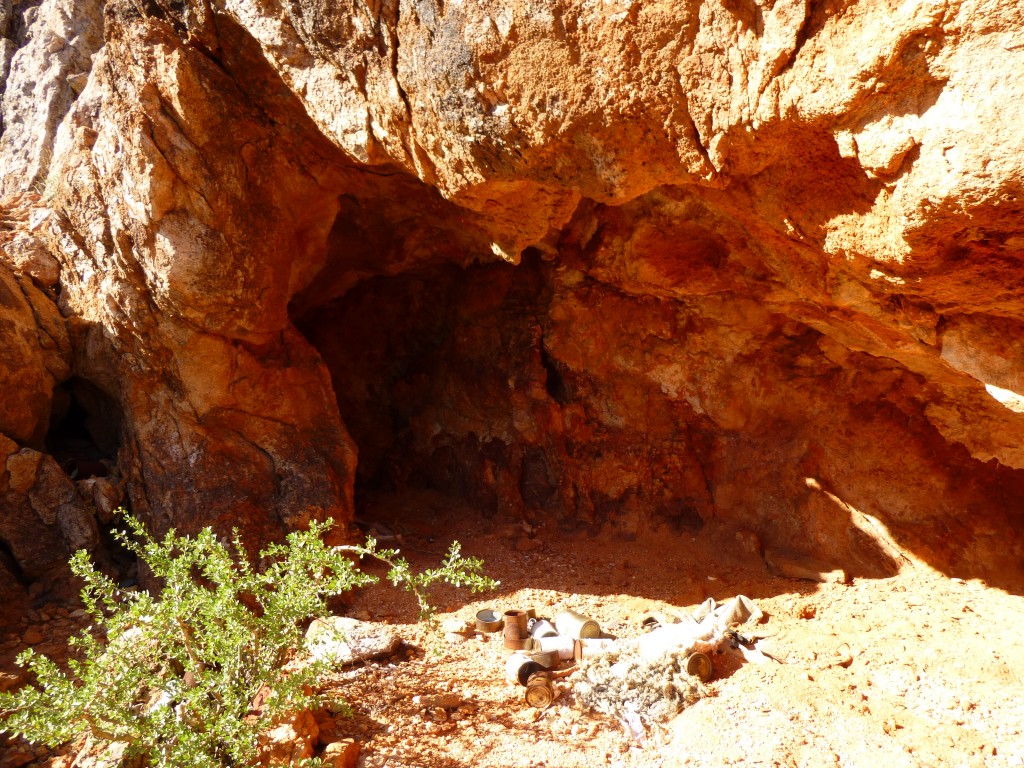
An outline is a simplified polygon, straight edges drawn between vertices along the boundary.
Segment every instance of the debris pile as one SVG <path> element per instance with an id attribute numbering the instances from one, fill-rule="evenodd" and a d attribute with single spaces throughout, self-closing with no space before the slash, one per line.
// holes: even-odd
<path id="1" fill-rule="evenodd" d="M 709 693 L 703 684 L 712 674 L 711 657 L 724 644 L 733 643 L 737 635 L 734 628 L 760 619 L 763 614 L 749 598 L 741 595 L 721 605 L 710 599 L 696 609 L 693 614 L 650 616 L 641 623 L 649 632 L 632 641 L 621 640 L 610 646 L 604 653 L 581 661 L 579 678 L 574 686 L 574 693 L 581 703 L 597 711 L 620 719 L 636 732 L 644 725 L 667 720 Z"/>
<path id="2" fill-rule="evenodd" d="M 615 717 L 628 723 L 638 720 L 645 723 L 652 723 L 669 719 L 707 694 L 707 689 L 698 678 L 686 672 L 689 649 L 669 652 L 652 661 L 645 661 L 640 655 L 635 644 L 623 644 L 609 652 L 582 662 L 580 678 L 572 689 L 580 703 L 598 712 Z"/>

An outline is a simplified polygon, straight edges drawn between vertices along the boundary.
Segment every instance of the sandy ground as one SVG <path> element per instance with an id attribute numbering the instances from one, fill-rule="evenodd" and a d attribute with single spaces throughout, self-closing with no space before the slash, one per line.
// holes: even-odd
<path id="1" fill-rule="evenodd" d="M 754 633 L 771 636 L 760 646 L 784 662 L 749 663 L 730 651 L 714 657 L 715 675 L 704 697 L 671 720 L 636 735 L 615 719 L 586 711 L 572 694 L 573 673 L 557 681 L 561 695 L 543 711 L 526 705 L 523 688 L 505 681 L 501 636 L 474 635 L 456 643 L 417 625 L 413 598 L 381 585 L 353 595 L 344 613 L 395 627 L 406 642 L 395 656 L 347 668 L 323 683 L 331 697 L 347 699 L 355 716 L 319 714 L 322 742 L 352 738 L 361 745 L 358 765 L 366 768 L 551 766 L 569 768 L 687 766 L 1024 766 L 1024 598 L 919 568 L 885 579 L 826 584 L 771 576 L 760 561 L 737 555 L 729 537 L 705 529 L 698 534 L 661 532 L 622 542 L 612 535 L 571 534 L 540 523 L 529 532 L 518 520 L 479 520 L 445 499 L 423 495 L 379 504 L 366 516 L 400 539 L 381 543 L 400 548 L 414 565 L 432 566 L 454 537 L 461 541 L 464 554 L 484 557 L 488 573 L 503 583 L 493 594 L 471 596 L 447 587 L 433 593 L 440 620 L 471 620 L 481 608 L 531 608 L 546 616 L 570 607 L 597 620 L 607 633 L 626 638 L 642 634 L 641 619 L 657 610 L 692 610 L 709 596 L 721 601 L 741 593 L 754 599 L 767 616 Z M 33 615 L 5 613 L 7 625 L 0 633 L 0 673 L 13 671 L 12 656 L 32 628 L 43 628 L 36 646 L 56 651 L 74 623 L 74 604 L 54 604 L 38 593 Z M 0 742 L 0 767 L 68 765 L 47 752 Z M 452 692 L 463 700 L 458 708 L 426 709 L 413 697 Z"/>

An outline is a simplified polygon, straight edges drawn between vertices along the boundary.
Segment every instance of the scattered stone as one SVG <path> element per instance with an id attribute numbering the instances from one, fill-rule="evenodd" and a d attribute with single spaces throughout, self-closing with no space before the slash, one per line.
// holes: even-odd
<path id="1" fill-rule="evenodd" d="M 324 746 L 344 740 L 346 731 L 348 731 L 351 722 L 349 718 L 343 716 L 341 717 L 330 717 L 317 720 L 318 726 L 318 743 Z"/>
<path id="2" fill-rule="evenodd" d="M 402 641 L 399 635 L 390 627 L 360 621 L 354 618 L 334 616 L 313 621 L 306 633 L 306 647 L 316 660 L 327 660 L 342 665 L 393 654 L 398 648 Z"/>
<path id="3" fill-rule="evenodd" d="M 799 618 L 809 620 L 816 617 L 816 607 L 811 604 L 807 604 L 800 607 L 797 614 Z"/>
<path id="4" fill-rule="evenodd" d="M 0 692 L 15 690 L 23 686 L 27 683 L 28 677 L 26 672 L 20 670 L 15 672 L 0 671 Z"/>
<path id="5" fill-rule="evenodd" d="M 261 753 L 258 761 L 258 765 L 269 766 L 293 765 L 314 755 L 313 745 L 317 742 L 319 729 L 311 712 L 305 710 L 297 713 L 287 720 L 260 736 Z"/>
<path id="6" fill-rule="evenodd" d="M 454 693 L 444 693 L 446 694 L 423 695 L 414 696 L 412 700 L 413 704 L 422 707 L 432 709 L 438 708 L 449 709 L 460 708 L 465 704 L 465 700 L 460 694 Z"/>
<path id="7" fill-rule="evenodd" d="M 22 642 L 26 645 L 33 645 L 43 641 L 47 638 L 38 627 L 33 626 L 28 628 L 22 636 Z"/>
<path id="8" fill-rule="evenodd" d="M 448 619 L 440 623 L 441 630 L 446 633 L 467 634 L 472 631 L 474 627 L 474 623 L 459 619 Z"/>
<path id="9" fill-rule="evenodd" d="M 828 583 L 846 584 L 850 582 L 848 575 L 843 569 L 834 568 L 823 562 L 810 558 L 797 557 L 784 554 L 777 551 L 766 550 L 764 558 L 769 571 L 776 575 L 792 578 Z"/>
<path id="10" fill-rule="evenodd" d="M 357 763 L 359 755 L 359 744 L 351 739 L 345 739 L 327 745 L 322 756 L 324 764 L 330 768 L 354 768 Z"/>

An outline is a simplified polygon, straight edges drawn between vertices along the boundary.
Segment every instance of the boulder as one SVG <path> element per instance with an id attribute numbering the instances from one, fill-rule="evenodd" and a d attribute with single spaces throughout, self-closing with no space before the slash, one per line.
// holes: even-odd
<path id="1" fill-rule="evenodd" d="M 306 633 L 306 648 L 315 659 L 343 665 L 385 656 L 394 653 L 402 642 L 401 638 L 395 630 L 385 625 L 361 621 L 347 617 L 332 616 L 324 619 L 317 619 L 313 621 Z"/>

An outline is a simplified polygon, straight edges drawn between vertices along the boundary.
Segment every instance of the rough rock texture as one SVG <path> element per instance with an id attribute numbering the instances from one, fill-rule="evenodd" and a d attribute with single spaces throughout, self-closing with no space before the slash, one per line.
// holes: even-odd
<path id="1" fill-rule="evenodd" d="M 76 549 L 93 547 L 99 542 L 96 523 L 72 482 L 53 457 L 43 452 L 52 410 L 54 389 L 69 376 L 70 343 L 65 326 L 51 293 L 56 281 L 56 265 L 45 249 L 29 232 L 31 217 L 10 209 L 0 209 L 0 251 L 6 258 L 0 259 L 0 377 L 6 394 L 0 401 L 0 536 L 0 568 L 13 570 L 15 576 L 34 577 L 65 560 Z"/>
<path id="2" fill-rule="evenodd" d="M 58 180 L 49 174 L 55 137 L 60 122 L 88 79 L 92 56 L 103 43 L 102 18 L 103 0 L 50 0 L 46 2 L 4 0 L 0 6 L 0 74 L 3 80 L 0 105 L 3 133 L 0 137 L 0 165 L 5 171 L 0 188 L 5 195 L 34 188 L 54 190 Z"/>
<path id="3" fill-rule="evenodd" d="M 714 0 L 535 4 L 393 0 L 339 6 L 313 1 L 105 2 L 101 47 L 94 31 L 99 4 L 46 1 L 4 8 L 5 50 L 18 45 L 6 84 L 0 152 L 15 158 L 3 189 L 31 187 L 45 164 L 48 217 L 36 233 L 60 264 L 60 307 L 70 330 L 68 397 L 90 416 L 106 411 L 118 438 L 99 452 L 117 467 L 132 507 L 157 527 L 238 524 L 263 537 L 318 516 L 350 517 L 355 488 L 431 486 L 474 498 L 482 512 L 553 516 L 565 525 L 696 528 L 709 523 L 755 531 L 769 548 L 813 553 L 855 574 L 884 574 L 919 559 L 950 572 L 1018 583 L 1024 551 L 1019 505 L 1024 489 L 1024 293 L 1022 289 L 1024 161 L 1018 134 L 1024 111 L 1024 36 L 1012 1 Z M 79 88 L 32 93 L 24 72 L 50 29 L 67 43 L 61 72 L 89 72 Z M 61 124 L 53 142 L 34 128 L 42 111 Z M 37 67 L 38 83 L 56 83 L 56 70 Z"/>

